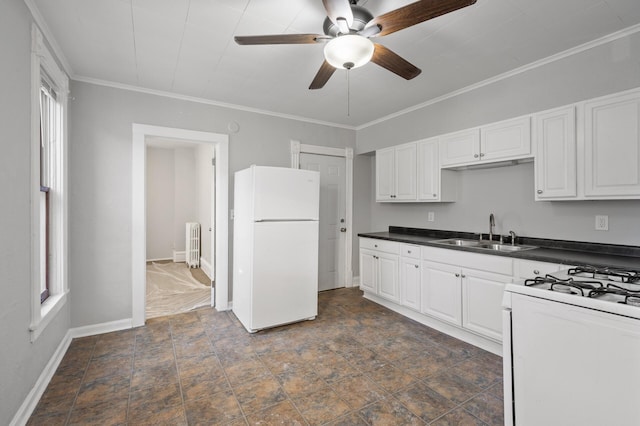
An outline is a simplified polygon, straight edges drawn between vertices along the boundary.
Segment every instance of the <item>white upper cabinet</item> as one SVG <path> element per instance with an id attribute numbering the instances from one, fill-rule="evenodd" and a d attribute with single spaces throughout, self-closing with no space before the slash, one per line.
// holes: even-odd
<path id="1" fill-rule="evenodd" d="M 640 90 L 629 93 L 604 98 L 584 103 L 584 154 L 585 158 L 584 179 L 584 191 L 586 199 L 597 198 L 638 198 L 640 194 Z"/>
<path id="2" fill-rule="evenodd" d="M 530 116 L 495 123 L 477 128 L 449 134 L 440 137 L 441 163 L 442 167 L 454 167 L 471 165 L 531 157 L 531 127 Z"/>
<path id="3" fill-rule="evenodd" d="M 476 162 L 480 160 L 480 130 L 476 128 L 444 135 L 440 137 L 440 162 L 441 166 L 458 165 L 472 163 Z"/>
<path id="4" fill-rule="evenodd" d="M 416 142 L 395 146 L 395 195 L 394 199 L 403 201 L 416 200 L 417 194 L 417 162 L 416 153 L 417 147 Z"/>
<path id="5" fill-rule="evenodd" d="M 395 149 L 393 147 L 376 151 L 376 201 L 385 201 L 392 200 L 395 190 Z"/>
<path id="6" fill-rule="evenodd" d="M 486 162 L 490 162 L 499 160 L 524 158 L 531 156 L 531 120 L 529 116 L 504 121 L 481 127 L 480 146 L 480 159 Z"/>
<path id="7" fill-rule="evenodd" d="M 418 195 L 418 199 L 423 200 L 438 200 L 439 196 L 440 178 L 440 172 L 438 152 L 438 138 L 433 138 L 418 142 Z"/>
<path id="8" fill-rule="evenodd" d="M 534 126 L 534 139 L 536 143 L 535 171 L 536 191 L 535 196 L 537 200 L 558 199 L 575 197 L 577 193 L 576 164 L 576 110 L 575 106 L 571 106 L 535 114 L 533 118 Z"/>
<path id="9" fill-rule="evenodd" d="M 417 198 L 417 161 L 416 156 L 417 144 L 414 142 L 376 151 L 376 201 L 415 201 Z"/>

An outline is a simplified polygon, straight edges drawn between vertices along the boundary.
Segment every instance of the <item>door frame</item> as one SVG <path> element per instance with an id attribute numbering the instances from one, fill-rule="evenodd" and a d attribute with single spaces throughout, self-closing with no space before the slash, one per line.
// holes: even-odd
<path id="1" fill-rule="evenodd" d="M 353 193 L 353 148 L 337 148 L 313 145 L 303 144 L 296 140 L 291 140 L 291 167 L 296 169 L 300 168 L 300 154 L 304 153 L 309 154 L 322 155 L 345 158 L 345 177 L 346 181 L 345 190 L 345 226 L 347 230 L 344 240 L 344 253 L 345 257 L 344 262 L 344 267 L 345 287 L 353 287 L 352 258 L 352 247 L 353 235 L 352 231 Z"/>
<path id="2" fill-rule="evenodd" d="M 215 172 L 215 211 L 214 226 L 216 230 L 212 247 L 214 267 L 215 299 L 211 301 L 218 311 L 229 310 L 228 249 L 228 139 L 228 135 L 208 132 L 156 126 L 132 123 L 133 138 L 132 143 L 132 218 L 131 223 L 132 243 L 132 327 L 145 325 L 146 288 L 146 136 L 155 136 L 214 144 L 216 163 Z"/>

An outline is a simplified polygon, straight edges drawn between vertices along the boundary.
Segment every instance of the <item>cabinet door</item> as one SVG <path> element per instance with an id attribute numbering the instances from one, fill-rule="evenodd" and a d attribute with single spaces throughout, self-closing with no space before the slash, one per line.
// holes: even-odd
<path id="1" fill-rule="evenodd" d="M 458 326 L 462 325 L 461 314 L 461 286 L 460 269 L 455 266 L 426 262 L 422 262 L 422 268 L 421 293 L 421 304 L 422 312 Z"/>
<path id="2" fill-rule="evenodd" d="M 530 117 L 526 117 L 509 120 L 481 127 L 480 146 L 480 159 L 483 161 L 493 161 L 501 159 L 520 158 L 525 157 L 531 154 L 531 130 Z"/>
<path id="3" fill-rule="evenodd" d="M 376 256 L 374 252 L 367 250 L 360 250 L 360 288 L 361 290 L 375 293 L 377 289 L 376 285 L 377 265 Z"/>
<path id="4" fill-rule="evenodd" d="M 440 169 L 438 145 L 438 138 L 432 138 L 418 143 L 417 167 L 418 185 L 418 200 L 438 200 L 440 196 Z"/>
<path id="5" fill-rule="evenodd" d="M 400 286 L 401 304 L 415 310 L 420 311 L 420 284 L 421 280 L 420 261 L 416 259 L 406 258 L 401 258 L 400 275 Z"/>
<path id="6" fill-rule="evenodd" d="M 440 137 L 440 162 L 442 166 L 457 165 L 470 163 L 474 163 L 480 159 L 480 133 L 478 128 L 449 134 Z"/>
<path id="7" fill-rule="evenodd" d="M 398 303 L 400 302 L 399 287 L 399 256 L 385 253 L 377 253 L 377 266 L 378 272 L 377 276 L 378 286 L 378 295 L 387 299 Z"/>
<path id="8" fill-rule="evenodd" d="M 462 270 L 462 285 L 463 327 L 498 341 L 502 341 L 502 303 L 504 288 L 507 282 L 511 282 L 511 277 L 484 273 L 479 271 L 469 270 Z"/>
<path id="9" fill-rule="evenodd" d="M 395 162 L 394 166 L 395 172 L 395 185 L 394 200 L 417 200 L 417 172 L 416 143 L 410 143 L 395 147 Z"/>
<path id="10" fill-rule="evenodd" d="M 389 148 L 376 151 L 376 201 L 392 201 L 395 194 L 395 174 L 394 170 L 395 160 L 395 153 L 394 148 Z"/>
<path id="11" fill-rule="evenodd" d="M 547 199 L 577 197 L 576 138 L 576 124 L 575 107 L 571 106 L 534 115 L 535 130 L 536 152 L 535 160 L 536 164 L 536 199 L 542 200 Z"/>
<path id="12" fill-rule="evenodd" d="M 585 103 L 585 197 L 640 196 L 640 93 L 637 92 Z"/>

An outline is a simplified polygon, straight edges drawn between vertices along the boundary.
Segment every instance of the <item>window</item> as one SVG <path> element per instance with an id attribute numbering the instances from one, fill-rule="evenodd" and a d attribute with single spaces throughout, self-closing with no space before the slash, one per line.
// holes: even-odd
<path id="1" fill-rule="evenodd" d="M 32 301 L 31 324 L 32 340 L 36 339 L 65 303 L 68 290 L 66 274 L 67 251 L 66 186 L 66 113 L 68 81 L 44 43 L 41 32 L 34 26 L 32 32 L 32 140 L 31 144 L 32 222 L 32 270 L 31 277 Z"/>

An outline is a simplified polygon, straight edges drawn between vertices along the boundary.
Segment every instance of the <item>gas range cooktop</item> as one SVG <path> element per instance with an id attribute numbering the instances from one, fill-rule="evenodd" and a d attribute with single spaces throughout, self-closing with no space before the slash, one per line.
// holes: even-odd
<path id="1" fill-rule="evenodd" d="M 530 287 L 583 297 L 633 306 L 640 308 L 640 271 L 605 268 L 598 268 L 590 266 L 580 266 L 556 273 L 525 280 L 524 285 Z"/>

